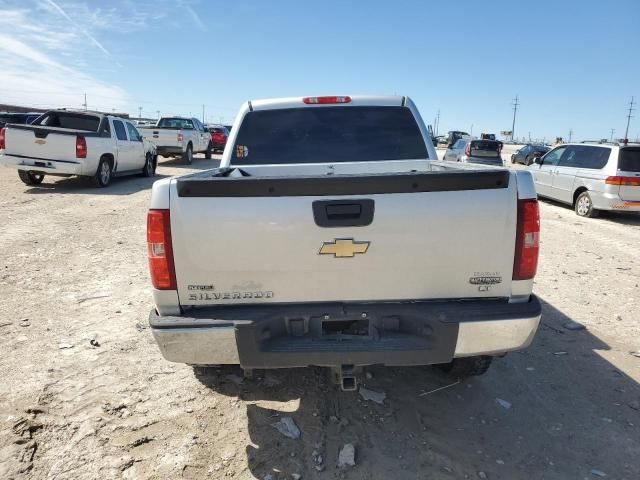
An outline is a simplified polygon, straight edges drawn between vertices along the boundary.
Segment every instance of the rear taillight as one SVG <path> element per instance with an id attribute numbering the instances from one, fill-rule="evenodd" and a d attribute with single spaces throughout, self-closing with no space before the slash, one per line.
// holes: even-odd
<path id="1" fill-rule="evenodd" d="M 177 140 L 178 142 L 182 142 L 184 137 L 182 133 L 178 133 L 177 136 Z"/>
<path id="2" fill-rule="evenodd" d="M 306 97 L 302 99 L 305 104 L 328 104 L 349 103 L 351 102 L 351 96 L 322 96 L 320 97 Z"/>
<path id="3" fill-rule="evenodd" d="M 148 259 L 151 279 L 154 288 L 161 290 L 176 290 L 176 280 L 171 240 L 170 215 L 170 211 L 165 209 L 152 209 L 148 211 L 147 224 Z"/>
<path id="4" fill-rule="evenodd" d="M 6 144 L 5 135 L 6 130 L 5 128 L 1 128 L 0 131 L 0 149 L 4 149 L 6 148 Z"/>
<path id="5" fill-rule="evenodd" d="M 609 185 L 628 186 L 640 186 L 640 177 L 636 177 L 614 176 L 610 176 L 606 178 L 605 183 Z"/>
<path id="6" fill-rule="evenodd" d="M 526 280 L 531 279 L 536 275 L 539 251 L 539 236 L 540 226 L 538 201 L 535 199 L 528 199 L 524 200 L 518 200 L 517 213 L 517 224 L 514 263 L 512 280 Z"/>
<path id="7" fill-rule="evenodd" d="M 76 139 L 76 158 L 86 158 L 87 156 L 87 145 L 86 140 L 84 136 L 77 136 Z"/>
<path id="8" fill-rule="evenodd" d="M 469 157 L 471 156 L 470 145 L 470 143 L 467 143 L 465 147 L 464 154 Z"/>

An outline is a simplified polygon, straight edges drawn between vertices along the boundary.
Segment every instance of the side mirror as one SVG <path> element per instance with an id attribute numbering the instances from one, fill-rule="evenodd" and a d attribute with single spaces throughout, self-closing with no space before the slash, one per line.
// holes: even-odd
<path id="1" fill-rule="evenodd" d="M 542 157 L 534 157 L 534 164 L 542 165 L 543 161 L 542 162 Z"/>

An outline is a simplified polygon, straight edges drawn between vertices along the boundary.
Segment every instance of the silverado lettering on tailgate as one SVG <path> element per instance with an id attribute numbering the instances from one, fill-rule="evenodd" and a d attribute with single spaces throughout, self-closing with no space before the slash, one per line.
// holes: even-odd
<path id="1" fill-rule="evenodd" d="M 201 292 L 189 294 L 189 301 L 204 301 L 227 300 L 265 299 L 274 298 L 274 291 L 244 291 L 222 292 Z"/>

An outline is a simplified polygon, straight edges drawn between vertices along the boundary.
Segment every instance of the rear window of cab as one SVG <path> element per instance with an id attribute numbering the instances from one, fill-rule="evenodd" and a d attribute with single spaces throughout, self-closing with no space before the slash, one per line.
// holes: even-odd
<path id="1" fill-rule="evenodd" d="M 252 165 L 265 164 L 322 163 L 359 162 L 393 160 L 428 159 L 428 154 L 423 137 L 413 114 L 409 108 L 398 106 L 334 106 L 260 110 L 247 113 L 240 126 L 232 154 L 232 163 Z"/>

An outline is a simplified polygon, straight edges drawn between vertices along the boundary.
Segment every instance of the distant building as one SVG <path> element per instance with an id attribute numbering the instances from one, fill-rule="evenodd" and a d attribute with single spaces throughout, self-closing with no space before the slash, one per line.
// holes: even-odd
<path id="1" fill-rule="evenodd" d="M 56 108 L 49 108 L 45 109 L 41 108 L 18 106 L 19 105 L 0 104 L 0 112 L 26 113 L 33 112 L 43 113 L 47 111 L 55 109 Z M 103 113 L 121 117 L 125 118 L 129 118 L 129 113 L 107 112 L 101 112 Z M 68 108 L 68 110 L 82 110 L 82 108 Z"/>
<path id="2" fill-rule="evenodd" d="M 4 104 L 0 104 L 0 112 L 12 112 L 19 113 L 40 112 L 44 112 L 49 109 L 45 109 L 30 107 L 25 107 L 13 105 Z"/>

